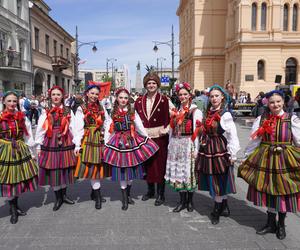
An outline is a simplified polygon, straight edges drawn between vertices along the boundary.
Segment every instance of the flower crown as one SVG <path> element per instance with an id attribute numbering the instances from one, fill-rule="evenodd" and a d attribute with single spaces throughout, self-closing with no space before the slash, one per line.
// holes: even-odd
<path id="1" fill-rule="evenodd" d="M 50 89 L 48 91 L 48 96 L 51 97 L 51 92 L 55 89 L 57 89 L 61 91 L 63 96 L 64 96 L 64 89 L 59 86 L 56 85 L 54 86 Z"/>
<path id="2" fill-rule="evenodd" d="M 128 96 L 130 95 L 129 91 L 125 88 L 123 87 L 121 87 L 115 90 L 115 95 L 117 96 L 122 92 L 124 91 L 125 92 L 129 95 Z"/>
<path id="3" fill-rule="evenodd" d="M 187 90 L 189 92 L 191 91 L 191 87 L 189 83 L 185 82 L 178 84 L 175 85 L 175 90 L 177 93 L 183 88 Z"/>

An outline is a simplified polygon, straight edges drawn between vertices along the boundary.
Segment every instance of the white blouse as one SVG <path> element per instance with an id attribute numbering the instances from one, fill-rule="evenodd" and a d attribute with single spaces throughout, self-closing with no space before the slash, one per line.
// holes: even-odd
<path id="1" fill-rule="evenodd" d="M 291 120 L 291 130 L 293 137 L 293 141 L 295 145 L 295 146 L 300 147 L 300 118 L 295 115 L 292 115 Z M 260 145 L 262 139 L 260 138 L 262 137 L 257 137 L 254 139 L 250 138 L 252 137 L 250 136 L 248 145 L 247 146 L 244 153 L 246 158 L 247 157 Z M 253 124 L 251 131 L 251 136 L 254 132 L 258 131 L 257 130 L 260 126 L 261 116 L 258 116 Z M 284 113 L 283 109 L 279 114 L 279 115 L 283 115 Z"/>
<path id="2" fill-rule="evenodd" d="M 39 118 L 38 123 L 36 130 L 35 141 L 37 145 L 37 149 L 40 149 L 40 147 L 43 143 L 46 133 L 47 132 L 43 129 L 43 125 L 47 117 L 47 114 L 45 110 L 43 110 L 42 113 Z M 69 130 L 73 136 L 73 140 L 72 141 L 75 145 L 75 147 L 80 147 L 81 140 L 76 132 L 77 130 L 76 131 L 77 122 L 74 114 L 72 110 L 70 110 L 70 114 L 71 114 Z M 64 107 L 61 104 L 60 108 Z"/>
<path id="3" fill-rule="evenodd" d="M 199 110 L 195 104 L 191 104 L 190 109 L 192 109 L 196 108 L 193 112 L 193 133 L 196 129 L 196 124 L 197 120 L 201 122 L 202 122 L 203 116 L 203 114 L 201 110 Z M 197 153 L 199 148 L 199 139 L 198 135 L 195 139 L 194 143 L 195 149 L 195 153 Z M 170 126 L 169 135 L 169 141 L 170 141 L 172 137 L 173 130 Z M 182 107 L 180 107 L 179 111 L 182 110 Z"/>
<path id="4" fill-rule="evenodd" d="M 240 149 L 240 146 L 236 128 L 233 118 L 230 112 L 225 112 L 222 116 L 221 115 L 220 124 L 223 130 L 225 130 L 224 135 L 227 140 L 227 149 L 230 155 L 231 160 L 236 160 L 237 158 L 237 154 Z"/>

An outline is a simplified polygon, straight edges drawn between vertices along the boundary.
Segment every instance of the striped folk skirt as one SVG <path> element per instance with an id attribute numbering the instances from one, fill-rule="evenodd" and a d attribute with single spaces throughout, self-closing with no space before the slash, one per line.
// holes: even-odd
<path id="1" fill-rule="evenodd" d="M 54 127 L 53 131 L 53 135 L 51 138 L 45 137 L 43 144 L 41 147 L 41 151 L 39 159 L 39 185 L 44 186 L 49 185 L 52 187 L 71 184 L 74 183 L 74 170 L 76 163 L 76 158 L 74 152 L 75 146 L 72 141 L 72 136 L 70 132 L 69 132 L 64 136 L 61 139 L 62 144 L 60 145 L 57 139 L 57 136 L 59 132 L 59 128 Z"/>
<path id="2" fill-rule="evenodd" d="M 134 137 L 131 136 L 130 131 L 116 131 L 115 133 L 109 141 L 105 146 L 103 156 L 103 161 L 111 166 L 112 170 L 112 179 L 116 181 L 122 180 L 143 179 L 144 173 L 143 164 L 158 151 L 158 147 L 156 143 L 151 139 L 147 137 L 143 137 L 136 132 L 135 133 Z"/>
<path id="3" fill-rule="evenodd" d="M 209 191 L 210 195 L 214 198 L 216 196 L 221 196 L 236 192 L 233 167 L 231 164 L 227 150 L 227 142 L 225 136 L 213 136 L 207 141 L 205 146 L 200 146 L 196 165 L 195 170 L 198 180 L 198 189 L 200 190 Z"/>
<path id="4" fill-rule="evenodd" d="M 23 140 L 17 140 L 13 142 L 9 140 L 0 139 L 0 197 L 12 197 L 20 195 L 22 193 L 30 191 L 31 192 L 35 191 L 38 187 L 38 167 L 35 161 L 32 159 L 30 151 L 28 147 Z"/>
<path id="5" fill-rule="evenodd" d="M 172 137 L 169 142 L 168 151 L 169 152 L 167 160 L 166 169 L 165 179 L 167 184 L 177 191 L 185 190 L 188 191 L 194 191 L 197 187 L 196 177 L 194 171 L 195 166 L 194 151 L 194 146 L 189 135 L 184 137 Z"/>
<path id="6" fill-rule="evenodd" d="M 238 176 L 244 179 L 249 185 L 247 199 L 255 204 L 255 205 L 272 208 L 280 212 L 295 212 L 300 211 L 300 149 L 291 145 L 283 145 L 284 150 L 280 152 L 274 150 L 274 146 L 262 142 L 261 145 L 257 148 L 254 151 L 238 169 Z"/>
<path id="7" fill-rule="evenodd" d="M 111 168 L 107 164 L 103 164 L 103 152 L 104 142 L 100 131 L 95 131 L 95 127 L 90 127 L 86 132 L 82 144 L 82 154 L 78 157 L 77 162 L 75 173 L 75 178 L 96 179 L 100 179 L 108 177 L 111 177 Z"/>

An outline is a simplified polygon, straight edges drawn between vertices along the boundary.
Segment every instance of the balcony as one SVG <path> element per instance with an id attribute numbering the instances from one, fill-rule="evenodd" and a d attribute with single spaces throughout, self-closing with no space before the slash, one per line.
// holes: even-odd
<path id="1" fill-rule="evenodd" d="M 70 67 L 71 65 L 70 66 L 70 61 L 69 61 L 66 59 L 60 56 L 53 56 L 52 59 L 52 66 L 54 70 L 56 70 L 61 71 L 66 69 Z"/>
<path id="2" fill-rule="evenodd" d="M 0 51 L 0 67 L 11 68 L 16 68 L 20 69 L 22 68 L 21 59 L 21 54 L 12 50 L 9 50 L 5 51 Z"/>

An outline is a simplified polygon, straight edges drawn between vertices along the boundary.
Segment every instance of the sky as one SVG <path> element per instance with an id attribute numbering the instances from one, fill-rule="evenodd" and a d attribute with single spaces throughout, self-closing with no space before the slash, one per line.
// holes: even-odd
<path id="1" fill-rule="evenodd" d="M 98 50 L 95 54 L 92 51 L 90 46 L 82 46 L 79 51 L 80 59 L 88 61 L 79 68 L 86 69 L 106 69 L 106 58 L 114 58 L 118 60 L 114 63 L 118 67 L 124 64 L 128 65 L 130 72 L 130 78 L 134 86 L 136 75 L 136 66 L 139 60 L 141 63 L 142 76 L 146 73 L 145 69 L 146 65 L 152 65 L 156 66 L 157 58 L 162 57 L 167 58 L 163 62 L 163 67 L 171 67 L 171 48 L 166 45 L 160 45 L 157 53 L 153 51 L 154 44 L 152 41 L 157 41 L 166 42 L 171 40 L 171 28 L 174 24 L 175 44 L 175 54 L 178 54 L 179 48 L 178 42 L 179 24 L 179 20 L 176 11 L 179 5 L 179 0 L 45 0 L 51 9 L 50 16 L 55 20 L 68 32 L 75 37 L 75 27 L 78 26 L 79 41 L 84 42 L 89 42 L 96 41 Z M 175 56 L 175 67 L 178 66 L 179 57 Z"/>

